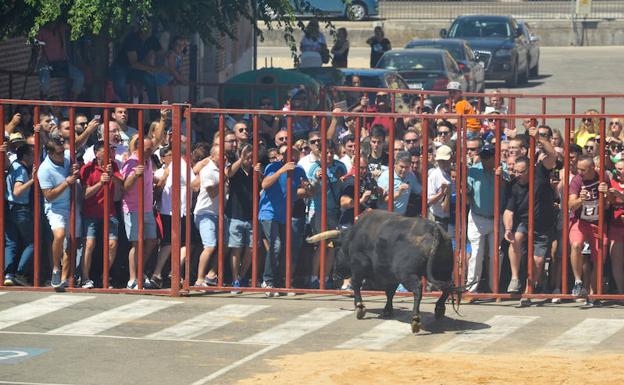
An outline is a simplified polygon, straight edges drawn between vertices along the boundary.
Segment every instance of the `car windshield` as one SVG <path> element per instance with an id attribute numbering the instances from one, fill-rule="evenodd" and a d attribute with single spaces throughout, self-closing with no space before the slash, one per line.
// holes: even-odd
<path id="1" fill-rule="evenodd" d="M 511 29 L 506 21 L 489 21 L 467 20 L 461 22 L 455 23 L 452 27 L 448 37 L 457 38 L 467 38 L 482 37 L 486 38 L 495 37 L 506 37 L 504 38 L 512 37 Z"/>
<path id="2" fill-rule="evenodd" d="M 403 52 L 399 53 L 387 54 L 382 57 L 378 63 L 378 67 L 406 71 L 406 70 L 413 71 L 440 71 L 443 67 L 443 63 L 440 55 L 422 54 L 410 54 Z"/>
<path id="3" fill-rule="evenodd" d="M 452 44 L 447 45 L 439 43 L 417 43 L 413 45 L 408 44 L 405 48 L 431 48 L 447 50 L 455 60 L 464 60 L 463 56 L 463 52 L 460 46 Z"/>

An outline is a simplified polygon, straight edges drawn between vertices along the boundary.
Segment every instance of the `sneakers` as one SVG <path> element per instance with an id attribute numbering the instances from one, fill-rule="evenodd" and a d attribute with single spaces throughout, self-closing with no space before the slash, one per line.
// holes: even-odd
<path id="1" fill-rule="evenodd" d="M 585 297 L 588 295 L 587 290 L 583 287 L 583 283 L 580 281 L 576 281 L 572 291 L 572 295 L 578 297 Z"/>
<path id="2" fill-rule="evenodd" d="M 136 280 L 130 280 L 129 282 L 128 280 L 127 287 L 125 288 L 132 290 L 137 290 L 138 288 L 138 284 Z"/>
<path id="3" fill-rule="evenodd" d="M 14 275 L 12 274 L 6 274 L 4 280 L 4 286 L 13 286 L 16 284 Z"/>
<path id="4" fill-rule="evenodd" d="M 527 307 L 531 305 L 531 301 L 530 298 L 521 298 L 519 302 L 519 307 Z"/>
<path id="5" fill-rule="evenodd" d="M 274 288 L 272 283 L 268 283 L 264 281 L 263 280 L 261 287 L 262 288 L 268 289 L 272 289 Z M 279 294 L 275 292 L 273 292 L 267 291 L 269 292 L 265 292 L 265 296 L 270 298 L 271 297 L 275 297 L 279 296 Z"/>
<path id="6" fill-rule="evenodd" d="M 59 270 L 57 271 L 53 271 L 52 276 L 51 282 L 51 286 L 54 288 L 60 288 L 62 284 L 61 279 L 61 271 Z"/>
<path id="7" fill-rule="evenodd" d="M 239 290 L 235 290 L 236 288 L 240 288 L 241 286 L 241 285 L 239 280 L 235 280 L 232 284 L 232 288 L 235 289 L 231 291 L 231 294 L 238 294 L 243 293 Z"/>
<path id="8" fill-rule="evenodd" d="M 589 298 L 585 300 L 584 307 L 589 308 L 601 307 L 602 303 L 598 300 L 589 299 Z"/>
<path id="9" fill-rule="evenodd" d="M 513 293 L 515 294 L 520 293 L 521 287 L 520 280 L 518 279 L 511 279 L 511 280 L 508 286 L 507 291 L 509 293 Z"/>
<path id="10" fill-rule="evenodd" d="M 156 276 L 152 276 L 152 277 L 150 280 L 149 279 L 151 288 L 157 289 L 161 289 L 162 287 L 163 279 L 160 277 Z"/>
<path id="11" fill-rule="evenodd" d="M 17 274 L 16 274 L 13 279 L 14 283 L 20 286 L 28 286 L 30 285 L 26 276 L 25 275 Z"/>
<path id="12" fill-rule="evenodd" d="M 86 280 L 82 286 L 82 288 L 87 289 L 91 289 L 95 287 L 94 282 L 92 280 L 88 279 L 89 280 Z"/>
<path id="13" fill-rule="evenodd" d="M 551 303 L 555 304 L 559 304 L 562 302 L 561 298 L 555 297 L 551 299 Z M 554 295 L 558 295 L 561 294 L 561 290 L 557 288 L 552 291 L 553 296 Z"/>
<path id="14" fill-rule="evenodd" d="M 402 285 L 404 284 L 399 284 L 396 290 L 397 293 L 406 293 L 409 291 Z"/>
<path id="15" fill-rule="evenodd" d="M 206 277 L 204 278 L 204 282 L 205 282 L 207 286 L 218 286 L 218 277 L 216 276 L 212 277 L 214 278 Z"/>
<path id="16" fill-rule="evenodd" d="M 320 283 L 319 279 L 315 279 L 311 281 L 310 282 L 308 286 L 309 289 L 319 289 L 320 287 Z"/>

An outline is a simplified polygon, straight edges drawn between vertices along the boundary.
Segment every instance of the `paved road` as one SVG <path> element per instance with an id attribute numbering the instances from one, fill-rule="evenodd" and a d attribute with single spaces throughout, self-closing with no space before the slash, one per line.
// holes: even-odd
<path id="1" fill-rule="evenodd" d="M 529 308 L 517 309 L 510 303 L 462 306 L 463 318 L 451 313 L 446 320 L 435 323 L 432 316 L 433 300 L 427 298 L 423 306 L 425 331 L 412 336 L 409 325 L 411 302 L 407 297 L 396 300 L 396 320 L 384 320 L 376 318 L 384 304 L 379 297 L 366 299 L 369 311 L 365 320 L 356 320 L 351 309 L 352 300 L 342 297 L 309 295 L 268 299 L 258 294 L 238 296 L 212 295 L 178 299 L 128 295 L 94 295 L 0 292 L 0 384 L 139 384 L 152 383 L 177 385 L 230 384 L 266 369 L 263 359 L 289 354 L 340 349 L 399 352 L 441 352 L 475 354 L 486 351 L 491 354 L 520 353 L 567 355 L 575 353 L 597 356 L 621 352 L 624 345 L 623 307 L 615 304 L 583 311 L 577 303 L 557 305 L 546 303 Z"/>
<path id="2" fill-rule="evenodd" d="M 621 72 L 620 66 L 624 59 L 624 46 L 610 46 L 608 47 L 541 47 L 540 77 L 536 79 L 531 79 L 527 85 L 513 89 L 507 89 L 503 82 L 490 82 L 486 84 L 487 89 L 494 89 L 499 88 L 505 92 L 536 94 L 575 93 L 624 93 L 620 80 Z M 273 59 L 273 66 L 292 67 L 292 62 L 289 49 L 284 47 L 266 47 L 260 46 L 258 53 L 259 62 L 263 67 L 266 58 L 269 65 Z M 367 67 L 369 63 L 370 48 L 355 47 L 350 50 L 349 65 L 355 68 Z M 547 112 L 552 113 L 570 113 L 571 101 L 556 100 L 547 103 Z M 534 100 L 518 103 L 518 113 L 541 113 L 541 99 Z M 588 100 L 578 100 L 576 109 L 579 113 L 588 108 L 594 108 L 599 109 L 600 99 L 590 99 Z M 624 113 L 621 107 L 622 103 L 621 99 L 615 99 L 607 103 L 607 113 Z"/>

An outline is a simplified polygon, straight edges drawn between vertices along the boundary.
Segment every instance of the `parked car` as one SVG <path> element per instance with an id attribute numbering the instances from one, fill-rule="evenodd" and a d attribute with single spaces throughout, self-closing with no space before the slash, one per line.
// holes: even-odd
<path id="1" fill-rule="evenodd" d="M 345 86 L 353 86 L 353 77 L 357 75 L 360 79 L 360 87 L 369 88 L 409 89 L 408 84 L 397 71 L 385 69 L 366 69 L 340 68 L 345 76 Z M 395 99 L 395 110 L 398 112 L 405 112 L 409 111 L 409 104 L 412 97 L 408 94 L 396 94 Z M 355 99 L 351 92 L 348 96 L 348 105 L 352 108 Z M 369 92 L 368 96 L 370 100 L 375 100 L 375 92 Z"/>
<path id="2" fill-rule="evenodd" d="M 457 38 L 466 40 L 473 49 L 477 59 L 485 63 L 485 74 L 486 80 L 504 80 L 509 87 L 514 87 L 521 83 L 527 83 L 529 76 L 530 68 L 529 43 L 517 21 L 512 16 L 494 16 L 473 15 L 469 16 L 460 16 L 454 20 L 449 30 L 443 29 L 439 32 L 442 38 Z"/>
<path id="3" fill-rule="evenodd" d="M 467 92 L 477 92 L 481 93 L 485 91 L 485 72 L 484 63 L 477 60 L 472 49 L 465 40 L 459 39 L 452 39 L 415 39 L 410 42 L 404 47 L 408 49 L 413 48 L 430 48 L 443 49 L 448 51 L 463 72 L 467 83 Z"/>
<path id="4" fill-rule="evenodd" d="M 539 77 L 539 69 L 540 47 L 539 42 L 540 38 L 532 33 L 531 29 L 528 23 L 521 21 L 520 20 L 519 25 L 523 32 L 525 38 L 529 43 L 529 66 L 530 68 L 529 73 L 531 77 Z"/>
<path id="5" fill-rule="evenodd" d="M 439 49 L 418 48 L 412 49 L 391 50 L 387 52 L 382 56 L 377 64 L 378 68 L 392 69 L 398 71 L 408 84 L 410 89 L 415 89 L 439 91 L 445 90 L 448 83 L 452 81 L 460 82 L 463 91 L 467 91 L 467 83 L 463 72 L 447 50 Z M 444 97 L 431 97 L 435 101 L 441 101 Z"/>
<path id="6" fill-rule="evenodd" d="M 291 5 L 295 11 L 295 15 L 300 16 L 313 16 L 316 9 L 328 16 L 344 17 L 350 20 L 357 21 L 364 20 L 371 17 L 375 17 L 379 15 L 379 7 L 378 0 L 352 0 L 349 4 L 343 0 L 290 0 Z"/>

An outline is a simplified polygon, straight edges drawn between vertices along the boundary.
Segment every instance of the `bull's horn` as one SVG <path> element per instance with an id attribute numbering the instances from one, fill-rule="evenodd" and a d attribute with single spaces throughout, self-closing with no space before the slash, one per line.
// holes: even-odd
<path id="1" fill-rule="evenodd" d="M 340 236 L 341 232 L 338 230 L 331 230 L 323 232 L 320 233 L 307 238 L 306 241 L 309 243 L 315 243 L 319 242 L 323 240 L 332 239 L 338 238 Z"/>

